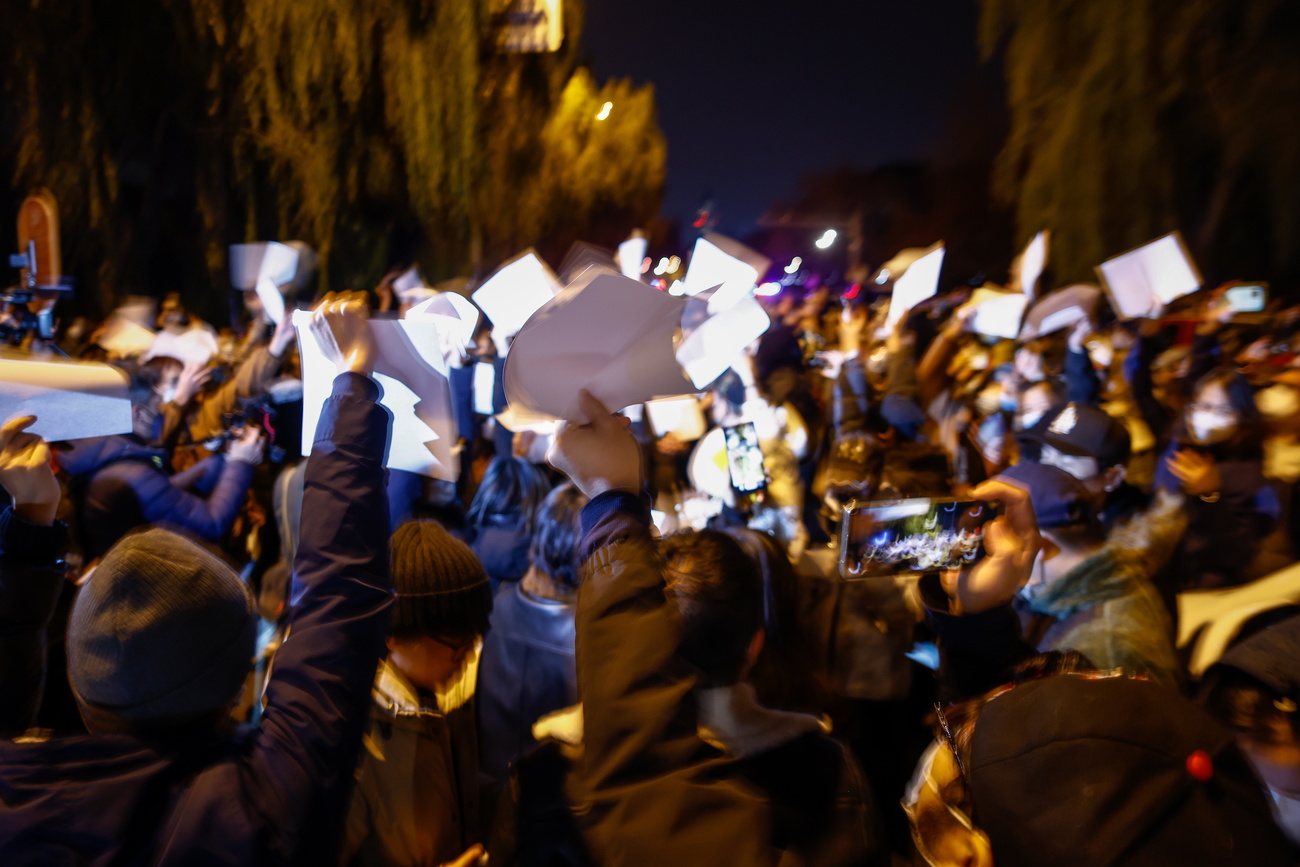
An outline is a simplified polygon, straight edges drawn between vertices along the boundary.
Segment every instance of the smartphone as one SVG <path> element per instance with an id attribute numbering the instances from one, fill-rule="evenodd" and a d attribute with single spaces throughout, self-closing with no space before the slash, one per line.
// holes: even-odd
<path id="1" fill-rule="evenodd" d="M 1265 310 L 1268 299 L 1268 284 L 1259 283 L 1237 285 L 1227 289 L 1225 296 L 1229 306 L 1234 313 L 1261 313 Z"/>
<path id="2" fill-rule="evenodd" d="M 767 482 L 763 460 L 763 456 L 755 426 L 752 422 L 724 427 L 725 439 L 725 448 L 732 486 L 739 500 L 746 497 L 752 498 L 766 490 Z"/>
<path id="3" fill-rule="evenodd" d="M 845 506 L 841 532 L 840 574 L 844 579 L 855 580 L 893 576 L 902 573 L 924 573 L 960 569 L 976 563 L 983 556 L 984 526 L 998 515 L 1000 504 L 996 501 L 969 501 L 952 498 L 916 498 L 910 499 L 865 502 L 855 501 Z"/>

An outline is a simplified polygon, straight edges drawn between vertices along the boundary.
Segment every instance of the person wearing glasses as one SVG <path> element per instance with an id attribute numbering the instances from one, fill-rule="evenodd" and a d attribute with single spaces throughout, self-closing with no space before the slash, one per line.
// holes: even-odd
<path id="1" fill-rule="evenodd" d="M 470 548 L 434 521 L 413 521 L 400 526 L 391 538 L 390 569 L 396 596 L 387 642 L 388 655 L 379 666 L 373 690 L 369 726 L 346 824 L 340 864 L 397 866 L 446 864 L 471 865 L 484 853 L 476 841 L 479 829 L 478 758 L 474 697 L 481 637 L 488 625 L 493 600 L 487 573 Z"/>

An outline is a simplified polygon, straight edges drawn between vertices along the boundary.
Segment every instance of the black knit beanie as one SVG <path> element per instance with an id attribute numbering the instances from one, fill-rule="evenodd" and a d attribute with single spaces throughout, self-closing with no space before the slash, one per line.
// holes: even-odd
<path id="1" fill-rule="evenodd" d="M 77 696 L 91 709 L 134 724 L 184 720 L 217 711 L 236 697 L 250 669 L 255 648 L 256 620 L 251 592 L 228 565 L 190 540 L 159 528 L 124 538 L 109 551 L 75 599 L 67 635 L 68 675 Z"/>
<path id="2" fill-rule="evenodd" d="M 489 579 L 480 561 L 468 545 L 450 535 L 441 525 L 433 521 L 411 521 L 399 527 L 391 539 L 391 571 L 396 593 L 390 637 L 403 640 L 425 637 L 468 637 L 486 632 L 492 605 L 492 595 Z"/>

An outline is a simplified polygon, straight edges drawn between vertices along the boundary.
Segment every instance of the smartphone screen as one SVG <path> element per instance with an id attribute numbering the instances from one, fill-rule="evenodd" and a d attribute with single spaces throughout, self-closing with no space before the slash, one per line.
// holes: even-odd
<path id="1" fill-rule="evenodd" d="M 882 577 L 911 572 L 937 572 L 964 568 L 977 562 L 983 555 L 984 526 L 998 514 L 998 502 L 919 498 L 914 499 L 852 503 L 844 508 L 840 568 L 842 578 L 851 579 Z"/>
<path id="2" fill-rule="evenodd" d="M 1233 312 L 1240 313 L 1259 313 L 1264 311 L 1267 303 L 1267 286 L 1263 284 L 1254 284 L 1250 285 L 1240 285 L 1229 288 L 1226 293 L 1226 299 Z"/>
<path id="3" fill-rule="evenodd" d="M 738 494 L 752 494 L 766 489 L 766 475 L 763 462 L 763 454 L 760 447 L 757 432 L 753 423 L 745 423 L 724 428 L 726 452 L 732 486 Z"/>

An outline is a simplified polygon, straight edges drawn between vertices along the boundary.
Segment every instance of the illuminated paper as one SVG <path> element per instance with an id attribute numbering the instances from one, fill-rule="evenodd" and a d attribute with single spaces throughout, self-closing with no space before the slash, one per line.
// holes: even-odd
<path id="1" fill-rule="evenodd" d="M 606 248 L 586 242 L 579 241 L 572 244 L 558 269 L 559 281 L 562 285 L 568 285 L 590 268 L 598 268 L 609 273 L 620 273 L 615 252 Z"/>
<path id="2" fill-rule="evenodd" d="M 232 287 L 242 291 L 254 289 L 263 305 L 266 317 L 270 322 L 277 323 L 285 316 L 285 303 L 280 287 L 292 283 L 298 268 L 299 252 L 292 247 L 274 241 L 230 245 L 230 267 Z"/>
<path id="3" fill-rule="evenodd" d="M 535 252 L 529 250 L 502 265 L 472 295 L 473 300 L 493 324 L 492 336 L 499 355 L 504 357 L 509 349 L 508 339 L 516 335 L 533 314 L 551 300 L 561 290 L 555 276 Z"/>
<path id="4" fill-rule="evenodd" d="M 473 383 L 474 409 L 475 413 L 482 415 L 492 415 L 495 409 L 494 402 L 495 370 L 493 363 L 479 362 L 474 365 Z"/>
<path id="5" fill-rule="evenodd" d="M 634 237 L 622 242 L 618 248 L 618 261 L 621 272 L 629 278 L 640 280 L 642 272 L 642 267 L 648 247 L 648 240 L 643 237 Z"/>
<path id="6" fill-rule="evenodd" d="M 767 313 L 753 297 L 743 296 L 728 306 L 717 306 L 718 299 L 727 297 L 720 288 L 697 294 L 688 300 L 682 323 L 682 338 L 676 353 L 677 360 L 698 389 L 706 387 L 741 359 L 745 349 L 767 331 L 771 323 Z"/>
<path id="7" fill-rule="evenodd" d="M 705 434 L 708 424 L 702 411 L 698 399 L 693 397 L 650 401 L 645 404 L 645 410 L 651 425 L 659 437 L 671 432 L 682 442 L 691 442 L 697 440 Z"/>
<path id="8" fill-rule="evenodd" d="M 726 451 L 725 431 L 721 428 L 714 428 L 698 441 L 688 461 L 687 474 L 692 486 L 695 490 L 721 501 L 734 508 L 735 498 Z"/>
<path id="9" fill-rule="evenodd" d="M 440 344 L 444 356 L 450 364 L 455 359 L 466 357 L 466 348 L 472 343 L 481 313 L 470 300 L 455 292 L 442 292 L 408 309 L 403 318 L 408 321 L 432 321 L 437 325 Z"/>
<path id="10" fill-rule="evenodd" d="M 148 350 L 141 358 L 141 363 L 160 357 L 175 359 L 183 364 L 205 365 L 221 351 L 216 336 L 204 328 L 194 328 L 179 334 L 163 331 L 155 335 Z"/>
<path id="11" fill-rule="evenodd" d="M 29 357 L 0 357 L 0 420 L 6 422 L 18 417 L 33 415 L 39 419 L 27 430 L 53 442 L 130 433 L 133 429 L 128 377 L 122 370 L 107 364 L 66 361 L 33 360 Z"/>
<path id="12" fill-rule="evenodd" d="M 455 451 L 456 429 L 448 368 L 440 350 L 436 324 L 431 321 L 373 320 L 369 322 L 378 349 L 374 377 L 382 391 L 381 403 L 392 413 L 393 422 L 383 466 L 454 482 L 458 478 L 459 464 Z M 322 405 L 332 392 L 337 367 L 325 354 L 308 325 L 312 315 L 310 311 L 294 311 L 294 322 L 298 330 L 303 376 L 303 454 L 310 454 Z"/>
<path id="13" fill-rule="evenodd" d="M 510 406 L 504 411 L 495 415 L 496 421 L 503 427 L 513 433 L 529 432 L 541 434 L 554 434 L 561 423 L 560 420 L 535 417 L 523 417 Z"/>
<path id="14" fill-rule="evenodd" d="M 729 306 L 752 291 L 759 279 L 765 276 L 771 264 L 770 259 L 738 242 L 716 233 L 710 233 L 697 240 L 682 286 L 686 295 L 693 295 L 719 286 L 715 299 L 719 307 Z"/>
<path id="15" fill-rule="evenodd" d="M 894 282 L 891 304 L 885 327 L 890 330 L 916 305 L 932 297 L 937 293 L 939 281 L 945 254 L 945 246 L 940 242 L 928 249 L 926 253 L 911 263 L 904 274 Z"/>
<path id="16" fill-rule="evenodd" d="M 1021 290 L 1031 301 L 1036 297 L 1038 281 L 1046 267 L 1049 252 L 1050 232 L 1045 230 L 1040 232 L 1032 239 L 1023 252 L 1020 258 L 1019 278 Z"/>
<path id="17" fill-rule="evenodd" d="M 1029 310 L 1020 334 L 1020 340 L 1030 340 L 1049 335 L 1071 327 L 1084 319 L 1095 318 L 1102 298 L 1102 292 L 1098 287 L 1088 284 L 1078 284 L 1061 289 L 1044 297 Z"/>
<path id="18" fill-rule="evenodd" d="M 153 344 L 155 334 L 152 330 L 120 312 L 115 312 L 107 321 L 97 341 L 98 345 L 107 351 L 111 356 L 123 358 L 136 356 L 147 352 Z"/>
<path id="19" fill-rule="evenodd" d="M 1029 297 L 1020 293 L 1010 293 L 990 292 L 981 299 L 980 292 L 988 291 L 981 289 L 976 292 L 970 303 L 976 307 L 970 323 L 971 330 L 977 334 L 1008 339 L 1014 339 L 1020 334 L 1022 322 L 1029 303 Z"/>
<path id="20" fill-rule="evenodd" d="M 662 397 L 682 396 L 696 391 L 676 360 L 674 343 L 686 302 L 619 274 L 597 273 L 590 280 L 580 279 L 538 310 L 518 334 L 507 357 L 504 374 L 505 393 L 513 412 L 526 419 L 577 418 L 579 390 L 586 389 L 612 410 Z"/>
<path id="21" fill-rule="evenodd" d="M 1118 316 L 1125 319 L 1147 318 L 1164 305 L 1199 290 L 1202 281 L 1199 271 L 1187 252 L 1180 233 L 1174 232 L 1104 262 L 1096 269 Z"/>

